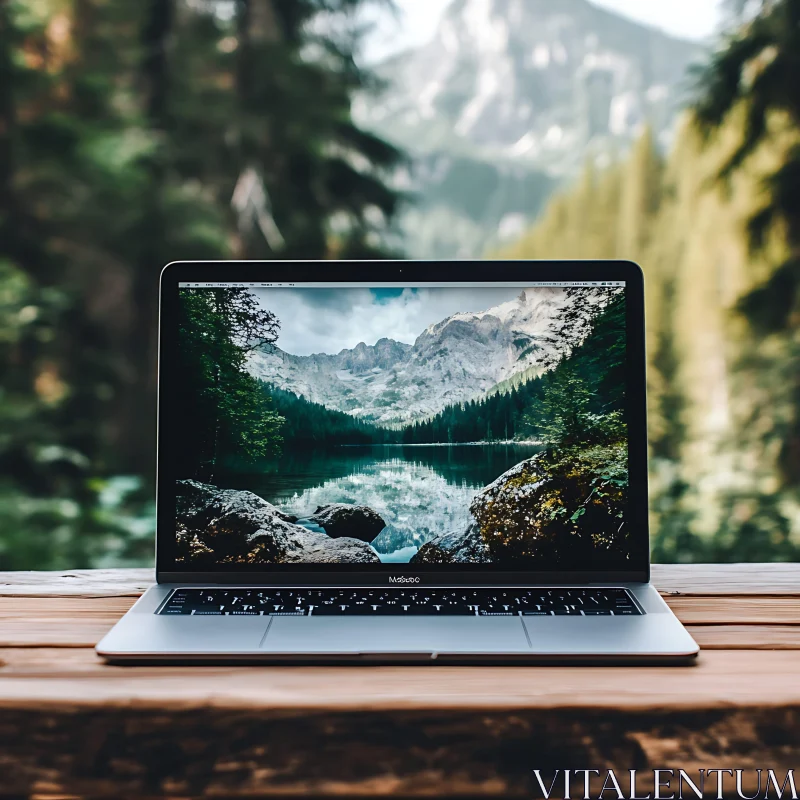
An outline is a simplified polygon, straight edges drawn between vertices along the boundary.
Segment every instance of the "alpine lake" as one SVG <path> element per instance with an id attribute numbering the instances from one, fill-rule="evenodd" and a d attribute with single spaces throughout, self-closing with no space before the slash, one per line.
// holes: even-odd
<path id="1" fill-rule="evenodd" d="M 225 472 L 218 477 L 218 485 L 227 488 L 248 490 L 299 519 L 298 523 L 318 532 L 323 530 L 306 519 L 320 506 L 337 503 L 369 506 L 381 515 L 387 525 L 372 543 L 383 563 L 407 563 L 422 545 L 439 534 L 465 530 L 472 520 L 468 507 L 476 493 L 518 463 L 531 457 L 542 449 L 538 444 L 478 443 L 474 444 L 342 446 L 325 449 L 289 451 L 261 465 L 257 472 Z"/>

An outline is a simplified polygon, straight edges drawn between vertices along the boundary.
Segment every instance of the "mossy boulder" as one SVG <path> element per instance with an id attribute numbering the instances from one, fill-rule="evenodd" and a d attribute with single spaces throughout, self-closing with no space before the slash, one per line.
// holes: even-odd
<path id="1" fill-rule="evenodd" d="M 617 561 L 628 552 L 629 540 L 624 518 L 628 485 L 627 450 L 623 443 L 582 449 L 550 449 L 518 464 L 476 495 L 470 507 L 482 539 L 489 551 L 492 562 L 528 568 L 558 566 L 574 569 L 586 569 L 602 565 L 606 561 Z"/>
<path id="2" fill-rule="evenodd" d="M 488 549 L 482 538 L 477 525 L 472 525 L 464 532 L 459 531 L 442 534 L 424 544 L 414 556 L 410 559 L 410 563 L 421 564 L 485 563 L 492 561 Z"/>

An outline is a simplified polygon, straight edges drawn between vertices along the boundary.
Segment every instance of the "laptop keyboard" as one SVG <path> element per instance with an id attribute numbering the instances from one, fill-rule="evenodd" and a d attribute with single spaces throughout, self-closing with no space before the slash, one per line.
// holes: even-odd
<path id="1" fill-rule="evenodd" d="M 274 588 L 218 589 L 177 589 L 158 613 L 172 615 L 369 616 L 413 616 L 418 615 L 441 616 L 465 615 L 478 616 L 562 616 L 639 615 L 643 613 L 627 590 L 620 588 L 574 588 L 500 589 L 484 588 L 464 590 L 443 588 L 413 589 L 341 588 L 311 589 L 278 589 Z"/>

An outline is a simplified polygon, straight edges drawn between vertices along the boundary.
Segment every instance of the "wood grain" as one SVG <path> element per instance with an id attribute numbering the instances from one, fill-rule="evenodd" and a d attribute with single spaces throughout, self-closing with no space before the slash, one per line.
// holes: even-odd
<path id="1" fill-rule="evenodd" d="M 28 571 L 0 572 L 0 596 L 68 596 L 101 597 L 126 596 L 138 597 L 151 585 L 155 582 L 155 575 L 152 568 L 142 569 L 114 569 L 51 571 Z"/>
<path id="2" fill-rule="evenodd" d="M 642 771 L 669 766 L 691 770 L 712 765 L 731 765 L 746 769 L 769 764 L 775 770 L 795 768 L 800 751 L 800 711 L 796 708 L 779 710 L 764 707 L 633 711 L 613 708 L 495 708 L 365 710 L 357 714 L 328 709 L 321 712 L 220 706 L 168 710 L 124 704 L 93 707 L 67 703 L 39 708 L 5 708 L 0 719 L 0 765 L 6 793 L 59 792 L 89 797 L 187 796 L 192 797 L 342 796 L 535 797 L 532 769 L 610 767 L 622 775 L 634 764 Z"/>
<path id="3" fill-rule="evenodd" d="M 727 564 L 657 565 L 652 565 L 652 582 L 664 594 L 680 594 L 694 596 L 723 595 L 800 595 L 800 564 Z M 12 572 L 0 573 L 0 596 L 20 595 L 33 596 L 139 596 L 155 579 L 151 568 L 132 569 L 79 570 L 40 572 Z"/>
<path id="4" fill-rule="evenodd" d="M 797 768 L 800 753 L 800 565 L 655 566 L 652 579 L 704 649 L 693 668 L 523 668 L 110 667 L 96 657 L 92 648 L 153 579 L 149 569 L 0 574 L 0 796 L 137 797 L 285 797 L 289 796 L 534 797 L 531 769 L 602 767 L 616 770 L 715 766 Z"/>
<path id="5" fill-rule="evenodd" d="M 686 627 L 702 649 L 747 650 L 800 650 L 800 625 L 727 625 L 687 625 Z"/>
<path id="6" fill-rule="evenodd" d="M 74 622 L 67 627 L 63 625 L 28 625 L 23 621 L 3 622 L 0 631 L 0 649 L 19 648 L 19 653 L 41 651 L 52 653 L 54 648 L 85 650 L 92 648 L 112 626 L 115 619 L 102 620 L 85 620 L 79 624 Z M 744 650 L 800 650 L 800 625 L 687 625 L 687 629 L 703 649 Z M 60 660 L 68 657 L 63 653 Z M 91 659 L 96 658 L 91 651 Z"/>
<path id="7" fill-rule="evenodd" d="M 131 706 L 161 709 L 194 707 L 207 709 L 212 707 L 294 711 L 438 709 L 589 708 L 644 710 L 800 706 L 800 683 L 797 679 L 797 654 L 790 651 L 705 651 L 696 667 L 382 667 L 360 668 L 336 667 L 108 667 L 86 649 L 66 650 L 52 649 L 31 657 L 24 649 L 0 649 L 0 708 L 55 706 L 74 703 L 95 711 L 110 706 Z M 742 680 L 743 675 L 758 676 L 758 680 Z"/>
<path id="8" fill-rule="evenodd" d="M 665 600 L 682 622 L 686 624 L 753 624 L 800 625 L 800 597 L 715 596 L 699 597 L 665 596 Z"/>
<path id="9" fill-rule="evenodd" d="M 730 564 L 652 565 L 652 583 L 664 594 L 680 594 L 694 596 L 725 595 L 757 595 L 761 596 L 800 595 L 800 564 L 795 563 L 777 564 Z"/>
<path id="10" fill-rule="evenodd" d="M 128 609 L 135 601 L 136 597 L 107 597 L 96 599 L 72 596 L 56 597 L 17 596 L 13 597 L 0 597 L 0 647 L 31 647 L 50 646 L 73 647 L 93 647 Z"/>

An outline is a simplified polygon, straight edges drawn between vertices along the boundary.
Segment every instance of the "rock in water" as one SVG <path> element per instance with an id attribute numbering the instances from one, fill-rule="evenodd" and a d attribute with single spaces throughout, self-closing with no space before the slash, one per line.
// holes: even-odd
<path id="1" fill-rule="evenodd" d="M 380 559 L 372 547 L 364 542 L 351 538 L 344 537 L 333 539 L 326 535 L 307 531 L 307 536 L 299 540 L 297 550 L 287 551 L 281 563 L 379 563 Z"/>
<path id="2" fill-rule="evenodd" d="M 474 563 L 487 563 L 491 562 L 490 554 L 477 526 L 473 524 L 464 532 L 453 532 L 442 534 L 424 544 L 414 556 L 410 559 L 410 563 L 429 564 Z"/>
<path id="3" fill-rule="evenodd" d="M 618 559 L 629 551 L 628 532 L 624 519 L 628 488 L 627 449 L 622 442 L 579 450 L 545 451 L 515 466 L 477 494 L 469 507 L 493 562 L 528 567 L 562 565 L 577 569 L 600 565 L 604 558 Z"/>
<path id="4" fill-rule="evenodd" d="M 328 535 L 333 538 L 347 537 L 365 542 L 372 542 L 385 527 L 386 523 L 378 513 L 368 506 L 341 504 L 331 504 L 317 508 L 315 513 L 308 519 L 324 529 Z"/>
<path id="5" fill-rule="evenodd" d="M 250 491 L 224 490 L 192 480 L 177 481 L 177 557 L 180 562 L 201 565 L 249 563 L 260 564 L 291 563 L 379 563 L 380 559 L 372 547 L 362 541 L 348 539 L 338 542 L 323 534 L 315 533 L 293 523 L 291 517 Z"/>

